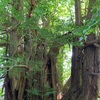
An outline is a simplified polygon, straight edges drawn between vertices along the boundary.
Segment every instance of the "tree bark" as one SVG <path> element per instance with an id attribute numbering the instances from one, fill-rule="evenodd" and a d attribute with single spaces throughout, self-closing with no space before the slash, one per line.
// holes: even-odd
<path id="1" fill-rule="evenodd" d="M 13 68 L 9 67 L 7 70 L 7 74 L 6 75 L 4 84 L 5 88 L 5 96 L 4 100 L 48 100 L 56 100 L 58 91 L 60 87 L 57 74 L 58 75 L 56 63 L 57 63 L 57 57 L 59 53 L 59 46 L 54 47 L 55 43 L 53 43 L 51 47 L 50 47 L 44 44 L 47 44 L 44 38 L 39 37 L 40 40 L 37 41 L 37 37 L 38 33 L 37 30 L 33 30 L 33 33 L 29 30 L 25 31 L 28 35 L 24 36 L 23 37 L 21 33 L 18 33 L 17 28 L 13 30 L 12 30 L 10 34 L 10 48 L 9 52 L 10 58 L 14 59 L 23 57 L 24 61 L 22 63 L 18 62 L 18 66 L 13 66 Z M 16 1 L 14 6 L 16 10 L 20 11 L 23 7 L 22 6 L 22 1 L 20 0 L 18 1 Z M 33 9 L 36 5 L 37 4 L 32 4 L 29 12 L 28 18 L 31 18 L 32 16 L 32 12 L 35 10 Z M 13 16 L 12 20 L 12 24 L 17 26 L 18 22 Z M 33 35 L 35 40 L 33 44 L 32 38 L 33 40 Z M 31 3 L 35 3 L 35 0 L 32 0 Z M 48 48 L 47 47 L 51 48 L 49 49 L 51 50 L 47 51 Z"/>
<path id="2" fill-rule="evenodd" d="M 94 45 L 94 43 L 90 44 L 92 45 L 84 46 L 84 48 L 79 47 L 75 46 L 73 48 L 72 64 L 71 77 L 71 86 L 68 92 L 64 95 L 63 100 L 97 100 L 98 95 L 99 91 L 99 86 L 98 86 L 100 78 L 99 76 L 98 78 L 98 76 L 100 72 L 100 60 L 99 62 L 100 56 L 100 48 Z M 81 12 L 79 8 L 80 6 L 78 5 L 80 5 L 77 0 L 75 0 L 75 6 L 77 6 L 75 12 L 76 10 L 75 16 L 76 14 L 76 25 L 80 26 L 81 25 L 81 21 L 80 18 L 81 20 L 80 12 Z M 88 10 L 87 19 L 91 18 L 92 14 L 91 11 L 92 7 L 95 2 L 95 0 L 90 1 L 89 8 Z M 88 35 L 87 42 L 90 42 L 96 40 L 96 35 L 91 33 L 92 34 Z M 97 45 L 99 45 L 99 41 L 97 41 Z M 77 39 L 76 40 L 77 42 Z"/>

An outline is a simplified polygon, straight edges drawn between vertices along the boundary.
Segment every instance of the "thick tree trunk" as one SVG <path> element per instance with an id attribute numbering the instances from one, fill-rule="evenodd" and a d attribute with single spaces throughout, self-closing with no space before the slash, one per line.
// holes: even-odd
<path id="1" fill-rule="evenodd" d="M 40 37 L 40 41 L 37 41 L 37 33 L 39 33 L 35 30 L 33 30 L 33 34 L 30 30 L 26 31 L 25 37 L 22 36 L 20 32 L 18 35 L 18 31 L 16 26 L 16 29 L 12 30 L 12 31 L 10 34 L 10 50 L 9 54 L 12 59 L 18 58 L 21 59 L 21 58 L 25 60 L 22 63 L 18 62 L 18 66 L 13 66 L 13 68 L 8 68 L 7 71 L 8 69 L 6 76 L 4 84 L 5 88 L 5 99 L 3 100 L 48 100 L 56 100 L 58 88 L 60 87 L 59 85 L 58 78 L 57 74 L 58 74 L 56 66 L 58 53 L 59 53 L 59 47 L 50 47 L 50 49 L 48 53 L 47 51 L 47 47 L 44 39 Z M 13 8 L 14 6 L 15 8 L 15 10 L 22 10 L 22 0 L 21 0 L 14 2 Z M 33 10 L 35 9 L 32 9 L 36 6 L 36 2 L 35 0 L 31 0 L 31 5 L 30 10 L 28 16 L 28 18 L 31 18 Z M 18 22 L 13 16 L 12 23 L 13 25 L 17 25 L 18 23 Z M 32 40 L 34 35 L 34 40 L 36 37 L 36 41 L 33 42 Z M 29 35 L 26 35 L 27 34 Z"/>
<path id="2" fill-rule="evenodd" d="M 81 53 L 79 53 L 79 49 L 77 48 L 78 51 L 76 53 L 76 49 L 74 47 L 73 49 L 72 66 L 71 85 L 72 84 L 69 90 L 65 95 L 63 99 L 64 100 L 97 100 L 98 95 L 99 91 L 99 84 L 98 86 L 100 78 L 98 77 L 100 72 L 100 48 L 97 47 L 92 44 L 93 45 L 88 45 L 90 46 L 83 48 L 85 49 L 81 49 Z M 94 36 L 93 34 L 88 36 L 88 40 L 86 41 L 90 41 L 89 42 L 95 39 L 95 34 Z"/>
<path id="3" fill-rule="evenodd" d="M 71 86 L 68 92 L 64 95 L 63 100 L 97 100 L 98 95 L 99 91 L 99 86 L 98 86 L 100 78 L 98 77 L 100 72 L 100 48 L 98 48 L 98 47 L 94 45 L 94 42 L 93 44 L 85 46 L 84 48 L 80 47 L 73 47 L 72 65 L 71 78 Z M 81 24 L 81 13 L 80 0 L 75 0 L 75 9 L 76 21 L 76 25 L 80 26 Z M 92 14 L 91 11 L 92 7 L 96 0 L 90 0 L 89 5 L 87 17 L 87 19 L 91 18 Z M 96 39 L 96 36 L 95 35 L 91 33 L 88 37 L 87 42 L 90 42 Z M 99 44 L 99 41 L 98 42 Z"/>
<path id="4" fill-rule="evenodd" d="M 5 80 L 5 100 L 40 100 L 56 100 L 57 94 L 60 87 L 59 85 L 58 78 L 58 74 L 56 66 L 58 53 L 59 53 L 59 47 L 51 47 L 48 53 L 46 51 L 46 46 L 42 42 L 37 43 L 37 46 L 33 48 L 36 48 L 36 52 L 34 52 L 34 49 L 31 49 L 32 44 L 33 45 L 30 41 L 32 40 L 28 37 L 28 38 L 25 48 L 26 48 L 24 52 L 26 52 L 26 55 L 23 55 L 25 60 L 26 61 L 28 60 L 27 64 L 26 62 L 23 62 L 23 64 L 17 66 L 13 66 L 13 68 L 8 70 L 7 73 Z M 11 52 L 12 56 L 15 52 L 17 47 L 13 48 L 14 49 L 12 53 Z M 13 43 L 15 40 L 12 39 L 11 42 Z M 14 33 L 18 34 L 15 32 L 14 32 Z M 21 57 L 21 56 L 22 55 L 18 56 Z M 17 43 L 17 38 L 16 41 Z M 12 32 L 11 34 L 13 34 Z M 17 56 L 16 54 L 15 56 Z M 30 48 L 27 48 L 28 47 Z"/>

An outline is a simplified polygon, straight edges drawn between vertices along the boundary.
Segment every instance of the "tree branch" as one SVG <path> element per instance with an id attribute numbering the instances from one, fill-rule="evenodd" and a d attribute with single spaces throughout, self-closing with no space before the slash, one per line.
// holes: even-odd
<path id="1" fill-rule="evenodd" d="M 28 16 L 30 19 L 32 16 L 32 15 L 34 8 L 36 5 L 36 0 L 31 0 L 31 4 Z"/>
<path id="2" fill-rule="evenodd" d="M 0 47 L 3 47 L 8 45 L 10 44 L 6 42 L 4 43 L 0 43 Z"/>
<path id="3" fill-rule="evenodd" d="M 0 79 L 5 78 L 5 75 L 2 75 L 0 78 Z"/>
<path id="4" fill-rule="evenodd" d="M 13 68 L 24 68 L 30 70 L 28 66 L 26 65 L 15 65 L 11 68 L 10 66 L 3 66 L 2 69 L 7 69 L 7 71 L 11 70 Z"/>

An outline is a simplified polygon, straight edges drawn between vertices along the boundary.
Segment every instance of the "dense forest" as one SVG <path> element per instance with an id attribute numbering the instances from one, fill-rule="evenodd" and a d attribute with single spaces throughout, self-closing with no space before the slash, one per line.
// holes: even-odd
<path id="1" fill-rule="evenodd" d="M 100 96 L 100 34 L 100 0 L 0 0 L 0 100 L 99 100 Z"/>

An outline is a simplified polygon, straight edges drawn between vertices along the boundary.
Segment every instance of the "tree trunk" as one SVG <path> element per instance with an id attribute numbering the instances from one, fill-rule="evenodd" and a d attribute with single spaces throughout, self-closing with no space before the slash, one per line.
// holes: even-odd
<path id="1" fill-rule="evenodd" d="M 100 70 L 100 49 L 99 47 L 94 45 L 94 43 L 93 43 L 89 45 L 85 45 L 84 48 L 82 47 L 73 46 L 73 51 L 72 62 L 71 79 L 71 84 L 70 88 L 65 95 L 64 94 L 63 100 L 97 100 L 98 95 L 99 91 L 99 84 L 98 86 L 100 78 L 99 76 Z M 80 26 L 81 25 L 82 25 L 81 13 L 80 0 L 75 0 L 75 9 L 76 21 L 76 25 Z M 95 0 L 93 0 L 89 2 L 89 6 L 88 10 L 87 19 L 90 19 L 92 15 L 91 11 L 92 7 L 95 2 Z M 96 35 L 91 33 L 92 34 L 88 35 L 87 42 L 92 42 L 90 41 L 96 40 Z M 98 46 L 99 44 L 99 40 L 97 44 Z M 78 39 L 74 40 L 77 41 L 77 40 Z"/>
<path id="2" fill-rule="evenodd" d="M 81 49 L 81 53 L 79 55 L 79 51 L 75 53 L 76 49 L 73 49 L 72 66 L 72 73 L 71 78 L 72 78 L 71 82 L 72 84 L 69 90 L 65 95 L 63 99 L 64 100 L 97 100 L 98 95 L 99 91 L 99 84 L 98 86 L 100 78 L 98 77 L 100 72 L 100 53 L 99 55 L 100 51 L 100 48 L 96 47 L 93 44 L 83 49 Z M 94 37 L 96 36 L 92 35 L 89 35 L 88 37 L 88 41 L 91 41 L 95 39 Z M 76 55 L 77 53 L 77 57 Z"/>
<path id="3" fill-rule="evenodd" d="M 26 32 L 24 33 L 29 35 L 22 36 L 22 35 L 20 32 L 19 34 L 16 26 L 16 29 L 12 30 L 12 31 L 10 34 L 10 50 L 9 54 L 11 59 L 16 59 L 17 57 L 20 61 L 22 59 L 24 60 L 22 62 L 18 61 L 16 66 L 15 64 L 12 68 L 10 66 L 7 70 L 7 72 L 4 83 L 5 89 L 5 96 L 4 100 L 48 100 L 56 100 L 57 94 L 57 92 L 59 89 L 60 88 L 58 80 L 58 75 L 56 63 L 57 63 L 57 58 L 59 51 L 59 45 L 58 47 L 54 47 L 52 43 L 52 45 L 48 53 L 48 49 L 44 39 L 40 37 L 39 38 L 38 42 L 37 39 L 37 34 L 38 32 L 36 30 L 30 31 L 31 30 L 25 31 Z M 19 3 L 17 0 L 14 4 L 15 9 L 19 11 L 20 9 L 21 11 L 22 2 L 23 1 L 19 0 Z M 28 17 L 29 19 L 32 15 L 32 13 L 36 4 L 35 4 L 35 0 L 34 1 L 34 2 L 31 2 L 32 4 L 30 8 L 29 14 Z M 14 18 L 12 18 L 12 23 L 13 25 L 17 25 L 18 23 L 18 21 Z M 34 35 L 35 42 L 32 41 Z"/>
<path id="4" fill-rule="evenodd" d="M 57 78 L 58 78 L 57 73 L 58 75 L 56 66 L 57 60 L 57 56 L 59 52 L 59 51 L 58 47 L 51 47 L 50 52 L 49 50 L 48 54 L 45 54 L 45 47 L 41 42 L 37 47 L 37 51 L 35 55 L 36 56 L 31 57 L 28 63 L 29 63 L 27 67 L 23 66 L 19 66 L 15 67 L 15 66 L 10 70 L 7 71 L 7 74 L 5 80 L 5 100 L 38 100 L 56 100 L 58 88 L 60 87 Z"/>

